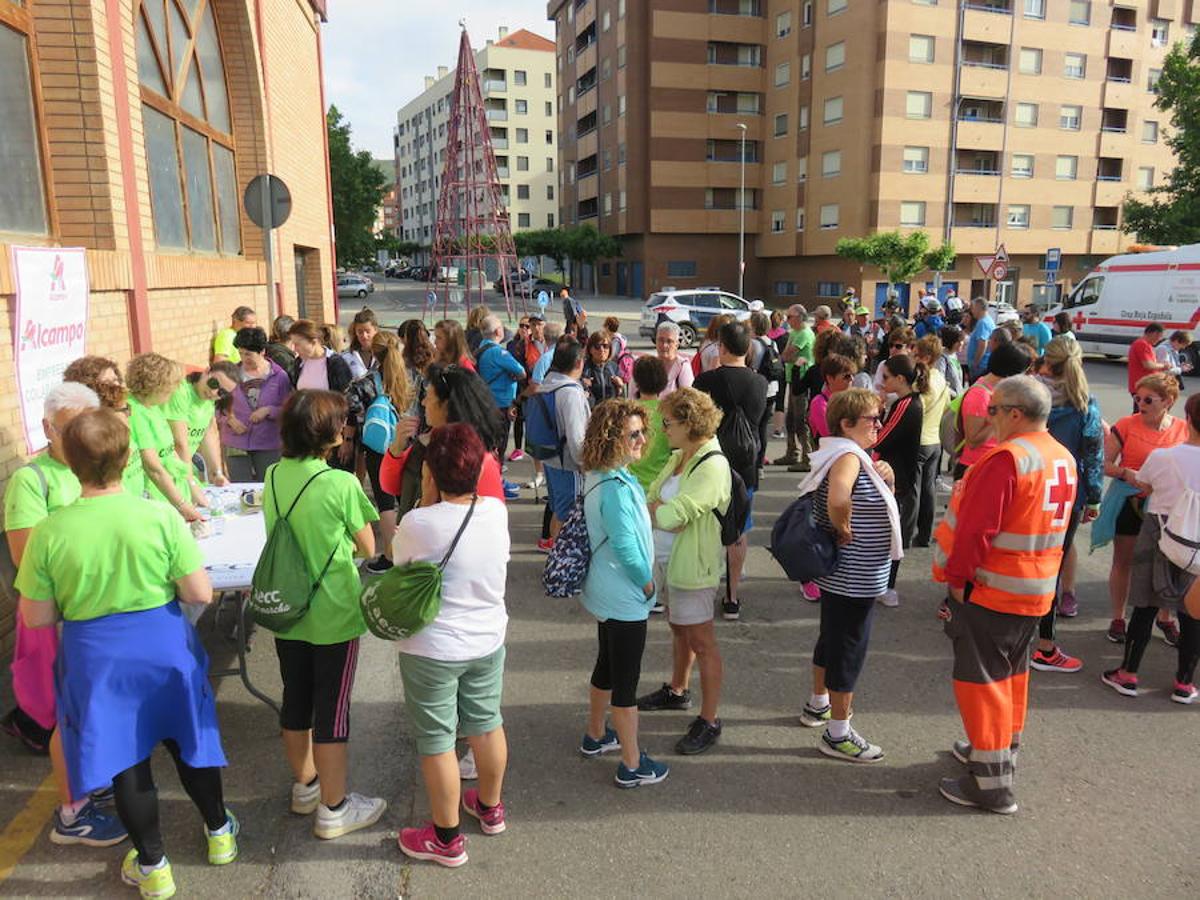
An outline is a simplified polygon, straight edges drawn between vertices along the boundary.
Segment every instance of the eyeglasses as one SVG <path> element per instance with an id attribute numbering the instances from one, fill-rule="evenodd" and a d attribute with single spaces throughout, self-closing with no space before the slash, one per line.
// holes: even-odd
<path id="1" fill-rule="evenodd" d="M 645 439 L 646 435 L 643 429 L 630 430 L 626 436 L 630 442 L 637 442 Z"/>
<path id="2" fill-rule="evenodd" d="M 206 382 L 207 387 L 217 393 L 219 398 L 223 399 L 229 396 L 229 392 L 221 386 L 219 380 L 215 377 L 209 377 Z"/>
<path id="3" fill-rule="evenodd" d="M 989 405 L 986 410 L 988 416 L 995 416 L 999 410 L 1022 410 L 1021 406 L 1010 404 L 996 404 L 994 405 Z"/>
<path id="4" fill-rule="evenodd" d="M 873 416 L 860 416 L 855 422 L 861 422 L 866 421 L 872 426 L 878 428 L 882 422 L 882 417 L 878 414 Z"/>

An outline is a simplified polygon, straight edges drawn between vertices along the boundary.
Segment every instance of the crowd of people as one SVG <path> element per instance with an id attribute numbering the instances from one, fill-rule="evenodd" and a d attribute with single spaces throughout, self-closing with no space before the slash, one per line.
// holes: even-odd
<path id="1" fill-rule="evenodd" d="M 876 319 L 851 297 L 838 320 L 828 306 L 713 318 L 695 355 L 681 353 L 679 326 L 660 322 L 651 353 L 634 354 L 616 316 L 589 333 L 586 310 L 564 291 L 564 324 L 524 315 L 511 333 L 486 307 L 427 326 L 414 318 L 387 332 L 368 308 L 354 316 L 348 339 L 336 325 L 278 316 L 267 331 L 244 306 L 214 338 L 207 367 L 190 373 L 159 353 L 139 353 L 124 366 L 94 355 L 73 362 L 45 399 L 47 449 L 11 475 L 5 497 L 5 530 L 21 593 L 12 671 L 16 705 L 2 723 L 32 750 L 49 753 L 59 793 L 51 841 L 109 847 L 131 838 L 121 875 L 146 897 L 169 897 L 175 887 L 160 831 L 150 754 L 162 742 L 204 822 L 211 864 L 235 860 L 239 822 L 222 800 L 223 753 L 205 652 L 191 623 L 213 594 L 196 538 L 209 534 L 208 484 L 260 483 L 267 534 L 286 528 L 314 582 L 305 615 L 274 633 L 282 689 L 282 755 L 292 773 L 290 811 L 312 817 L 315 837 L 330 840 L 377 823 L 387 801 L 349 790 L 348 749 L 355 670 L 366 625 L 360 605 L 361 583 L 426 562 L 440 567 L 440 606 L 430 622 L 396 644 L 432 821 L 400 831 L 400 850 L 452 868 L 468 861 L 460 811 L 493 836 L 507 827 L 502 792 L 508 752 L 501 711 L 510 541 L 506 503 L 546 489 L 542 533 L 536 544 L 550 568 L 584 563 L 580 603 L 596 620 L 597 648 L 579 753 L 587 757 L 620 754 L 614 782 L 623 789 L 657 784 L 670 773 L 638 740 L 638 713 L 693 708 L 693 670 L 698 671 L 698 712 L 674 747 L 680 755 L 702 754 L 721 740 L 724 669 L 715 619 L 739 620 L 747 599 L 741 583 L 756 491 L 768 466 L 803 474 L 797 501 L 811 502 L 815 525 L 838 548 L 832 562 L 798 589 L 821 609 L 810 691 L 799 721 L 821 731 L 822 754 L 864 764 L 885 756 L 851 724 L 855 684 L 866 662 L 876 607 L 902 604 L 899 575 L 906 549 L 932 547 L 934 579 L 947 585 L 941 615 L 953 647 L 955 692 L 966 735 L 952 750 L 968 770 L 939 786 L 948 801 L 1004 814 L 1017 810 L 1012 773 L 1027 704 L 1028 669 L 1073 674 L 1083 666 L 1057 642 L 1055 620 L 1078 615 L 1076 529 L 1090 522 L 1092 547 L 1113 543 L 1109 640 L 1125 643 L 1122 665 L 1101 677 L 1117 693 L 1138 696 L 1138 668 L 1156 627 L 1179 656 L 1171 700 L 1193 703 L 1200 642 L 1200 604 L 1192 565 L 1162 549 L 1167 538 L 1187 544 L 1200 529 L 1177 501 L 1200 494 L 1200 393 L 1175 417 L 1192 338 L 1177 331 L 1161 355 L 1162 327 L 1152 324 L 1130 353 L 1131 415 L 1107 424 L 1089 387 L 1067 317 L 996 323 L 986 301 L 925 296 L 913 321 L 897 311 Z M 672 637 L 660 687 L 638 694 L 649 620 L 664 615 Z M 529 454 L 536 472 L 525 486 L 507 478 L 509 466 Z M 767 459 L 770 438 L 785 440 L 785 455 Z"/>

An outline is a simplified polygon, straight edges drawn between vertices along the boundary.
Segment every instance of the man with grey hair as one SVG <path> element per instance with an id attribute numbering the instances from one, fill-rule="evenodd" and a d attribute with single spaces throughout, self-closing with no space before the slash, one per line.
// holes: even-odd
<path id="1" fill-rule="evenodd" d="M 508 436 L 515 409 L 514 405 L 519 383 L 526 379 L 525 367 L 503 346 L 504 329 L 499 317 L 488 314 L 481 322 L 480 329 L 482 336 L 476 355 L 477 372 L 487 384 L 500 411 L 504 417 L 505 429 L 503 444 L 499 449 L 502 460 L 507 450 Z M 519 490 L 518 485 L 506 481 L 505 490 L 507 499 L 515 499 Z"/>
<path id="2" fill-rule="evenodd" d="M 826 305 L 819 305 L 814 309 L 813 314 L 814 323 L 813 327 L 816 334 L 820 334 L 829 328 L 834 327 L 831 321 L 832 311 L 830 307 Z"/>
<path id="3" fill-rule="evenodd" d="M 691 358 L 679 352 L 681 330 L 675 322 L 663 321 L 658 324 L 655 331 L 656 354 L 667 369 L 667 385 L 659 395 L 660 400 L 678 388 L 691 387 L 694 379 L 694 373 L 691 366 Z"/>
<path id="4" fill-rule="evenodd" d="M 1077 488 L 1077 470 L 1073 454 L 1049 434 L 1046 425 L 1052 403 L 1048 389 L 1032 377 L 1020 375 L 998 381 L 986 411 L 998 440 L 997 446 L 973 464 L 956 486 L 946 516 L 935 533 L 933 578 L 946 584 L 949 596 L 941 611 L 954 653 L 953 687 L 968 740 L 954 742 L 953 753 L 969 770 L 963 777 L 941 779 L 940 794 L 953 803 L 1008 815 L 1017 811 L 1012 775 L 1027 709 L 1029 654 L 1040 621 L 1052 604 Z"/>
<path id="5" fill-rule="evenodd" d="M 110 846 L 123 840 L 127 833 L 116 817 L 99 810 L 86 795 L 77 799 L 71 795 L 61 741 L 53 736 L 56 725 L 55 668 L 58 642 L 55 628 L 25 628 L 23 616 L 16 616 L 16 641 L 11 665 L 13 690 L 17 706 L 0 721 L 4 731 L 20 739 L 33 751 L 50 754 L 59 802 L 53 817 L 53 843 Z M 33 528 L 53 512 L 76 501 L 82 490 L 63 453 L 62 434 L 68 423 L 81 412 L 101 406 L 98 396 L 87 386 L 66 381 L 51 388 L 44 399 L 42 425 L 49 446 L 10 476 L 4 495 L 4 529 L 13 564 L 18 569 Z"/>
<path id="6" fill-rule="evenodd" d="M 787 465 L 790 471 L 809 472 L 809 437 L 808 414 L 809 394 L 804 382 L 804 377 L 813 362 L 815 334 L 808 324 L 808 312 L 801 304 L 795 304 L 787 309 L 787 319 L 790 330 L 780 357 L 785 364 L 786 379 L 788 386 L 788 398 L 785 408 L 785 424 L 787 447 L 785 456 L 773 460 L 775 465 Z"/>

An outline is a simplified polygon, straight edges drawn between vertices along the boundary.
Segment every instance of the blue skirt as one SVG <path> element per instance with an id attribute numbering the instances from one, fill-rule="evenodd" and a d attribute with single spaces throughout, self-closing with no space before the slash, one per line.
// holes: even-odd
<path id="1" fill-rule="evenodd" d="M 195 768 L 227 765 L 221 745 L 213 693 L 207 678 L 208 658 L 192 625 L 185 619 L 177 600 L 155 609 L 110 615 L 89 621 L 64 621 L 56 676 L 57 712 L 72 795 L 77 797 L 110 784 L 114 776 L 148 758 L 159 743 L 168 738 L 178 743 L 184 763 Z"/>

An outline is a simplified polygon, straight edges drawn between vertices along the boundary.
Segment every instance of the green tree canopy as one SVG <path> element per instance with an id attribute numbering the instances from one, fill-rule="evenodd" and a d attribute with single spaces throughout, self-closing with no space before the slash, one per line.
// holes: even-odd
<path id="1" fill-rule="evenodd" d="M 1187 244 L 1200 242 L 1200 31 L 1187 46 L 1179 42 L 1167 54 L 1157 86 L 1155 107 L 1171 114 L 1171 132 L 1164 140 L 1176 155 L 1176 165 L 1167 176 L 1165 183 L 1149 190 L 1149 202 L 1129 198 L 1124 205 L 1123 231 L 1137 235 L 1140 240 L 1161 244 Z"/>
<path id="2" fill-rule="evenodd" d="M 950 242 L 931 249 L 928 235 L 922 231 L 916 231 L 905 234 L 897 231 L 881 232 L 858 238 L 845 238 L 838 241 L 834 252 L 839 256 L 872 266 L 882 271 L 890 284 L 903 283 L 928 270 L 943 271 L 954 268 L 955 252 Z"/>
<path id="3" fill-rule="evenodd" d="M 377 213 L 385 192 L 385 176 L 375 165 L 368 151 L 354 151 L 351 142 L 351 128 L 335 106 L 330 106 L 327 116 L 331 186 L 336 251 L 339 264 L 350 266 L 359 265 L 374 259 L 376 244 L 373 232 Z"/>

